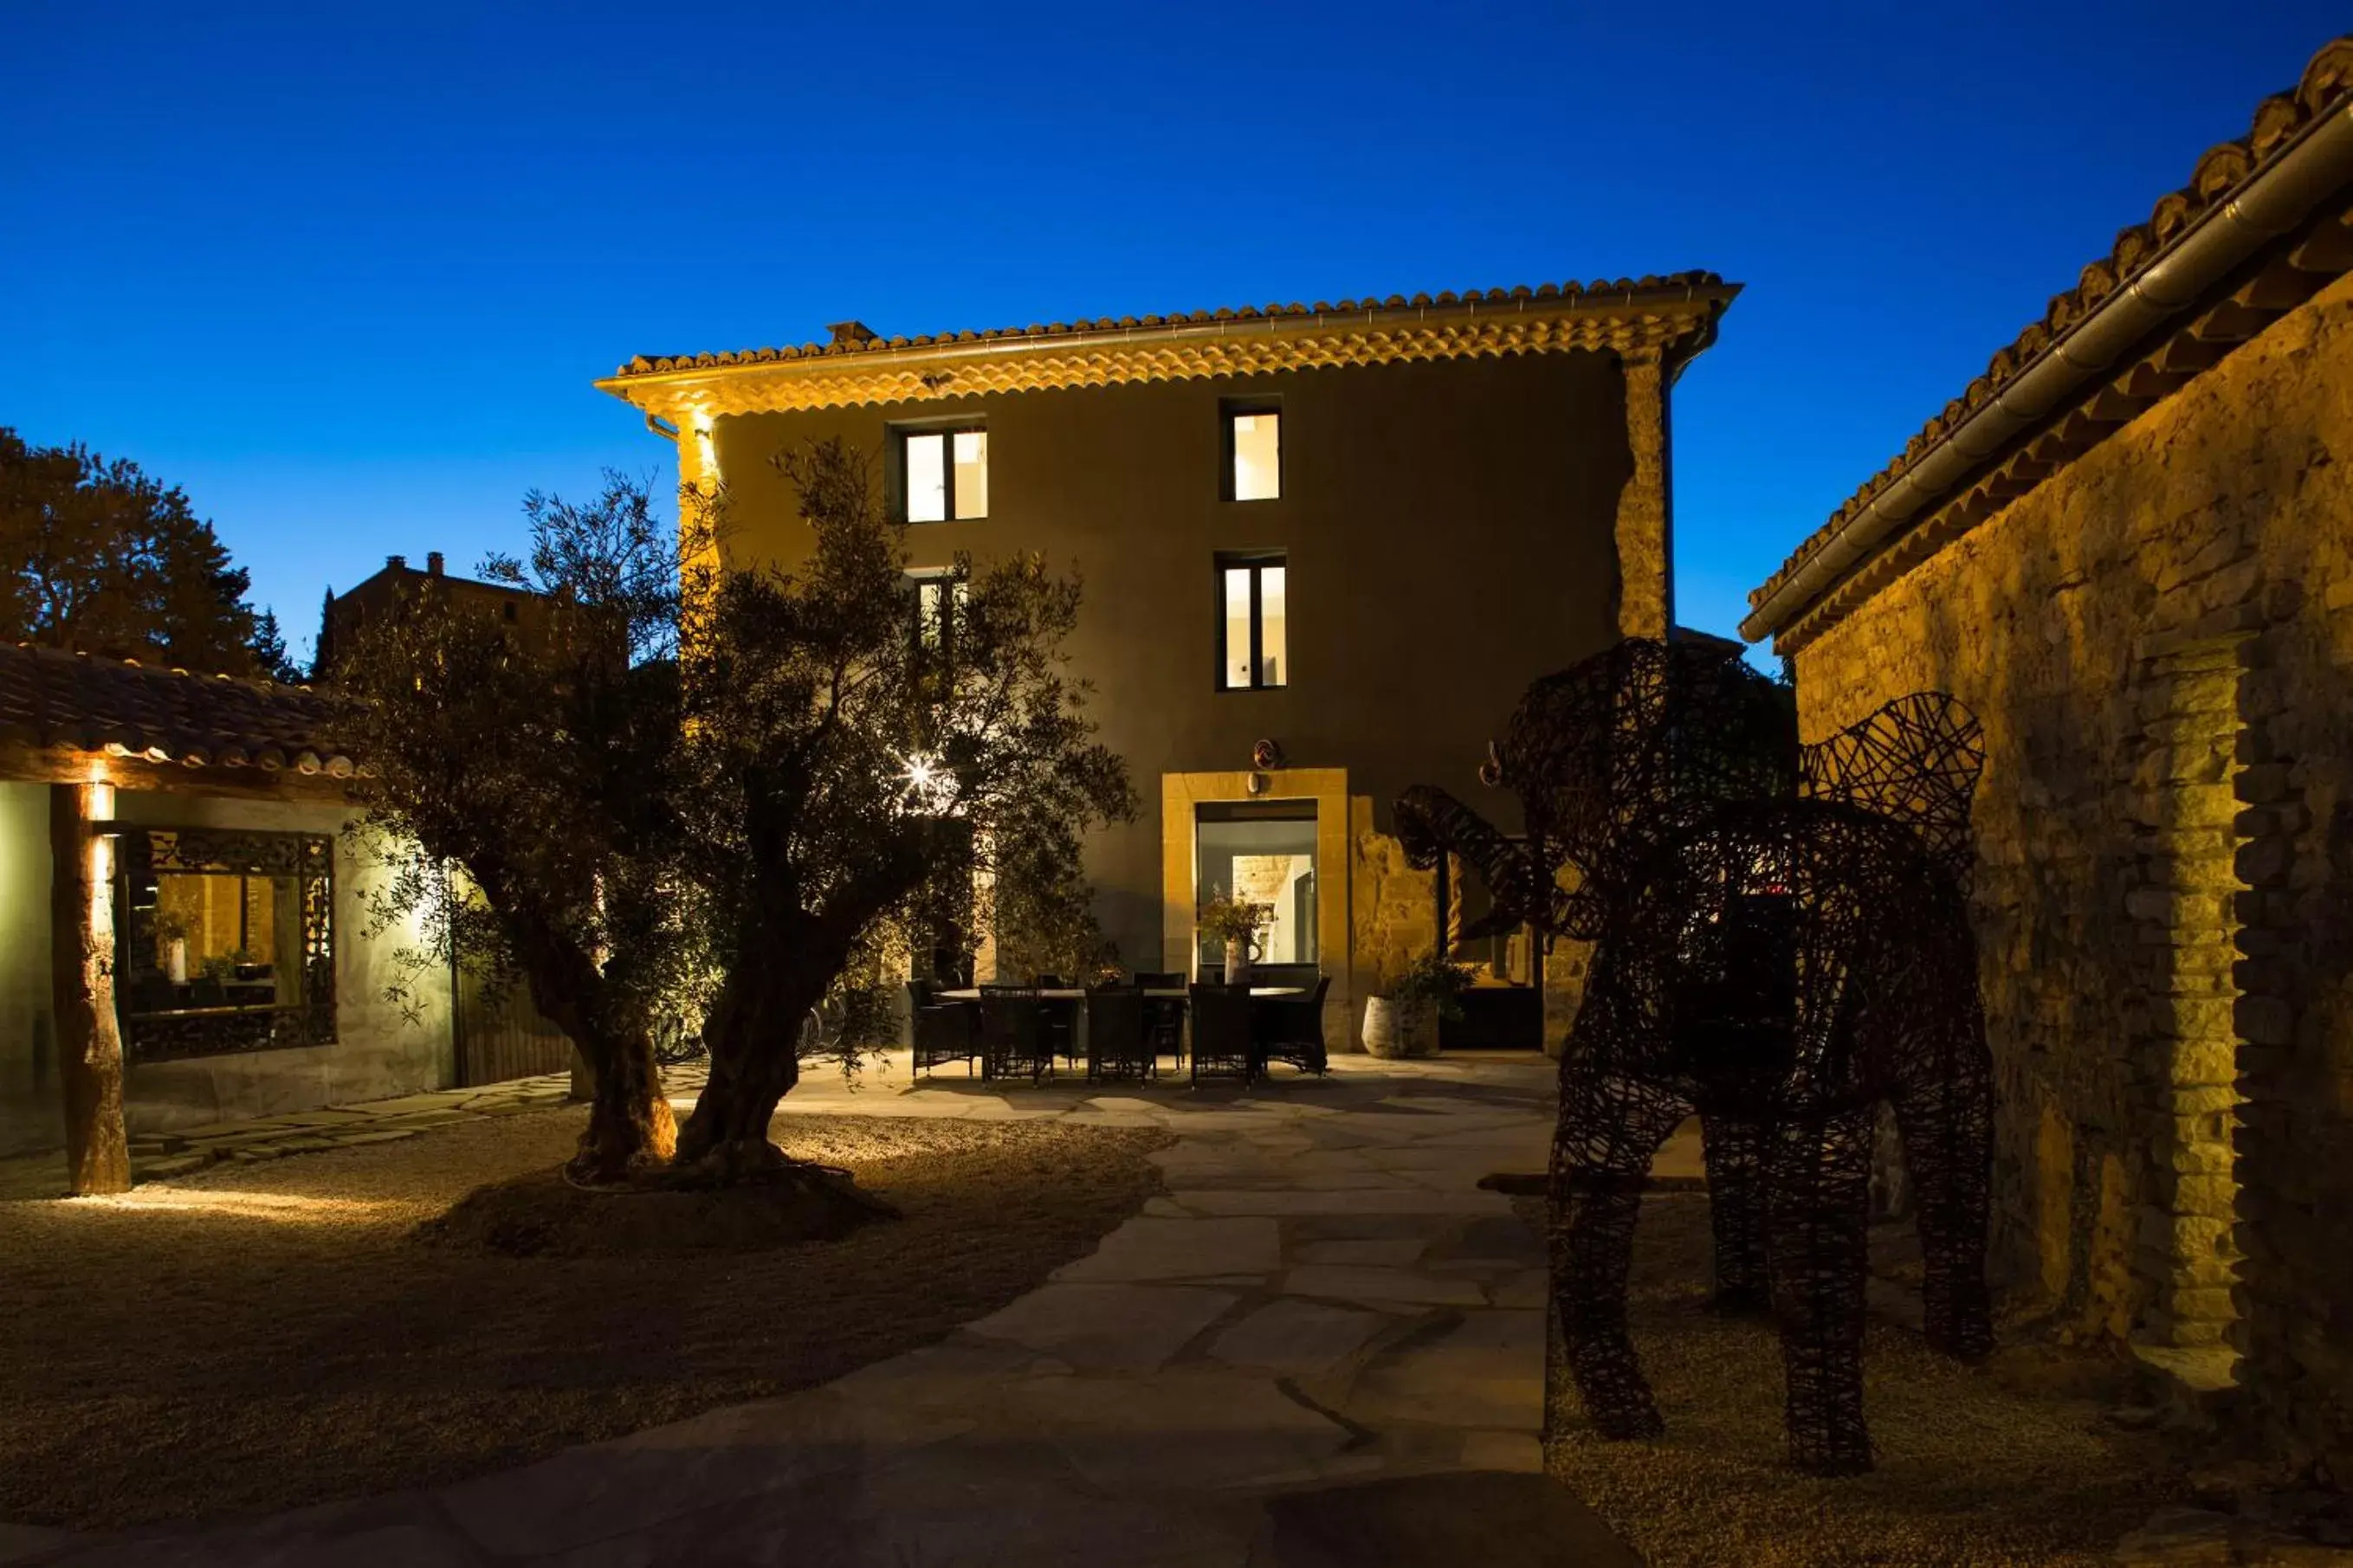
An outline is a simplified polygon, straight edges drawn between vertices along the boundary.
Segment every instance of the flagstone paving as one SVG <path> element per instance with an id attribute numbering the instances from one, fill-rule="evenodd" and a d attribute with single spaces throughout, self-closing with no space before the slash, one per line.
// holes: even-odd
<path id="1" fill-rule="evenodd" d="M 1551 1131 L 1551 1068 L 1541 1061 L 1339 1062 L 1329 1079 L 1192 1092 L 1178 1085 L 1098 1095 L 1071 1082 L 1008 1090 L 952 1078 L 908 1086 L 903 1054 L 855 1088 L 821 1077 L 789 1097 L 776 1132 L 787 1144 L 794 1114 L 1062 1118 L 1077 1123 L 1165 1126 L 1176 1141 L 1157 1154 L 1169 1190 L 1038 1289 L 934 1344 L 800 1394 L 720 1411 L 455 1485 L 204 1530 L 21 1540 L 0 1531 L 0 1563 L 206 1564 L 801 1563 L 900 1568 L 951 1563 L 1300 1564 L 1345 1561 L 1625 1565 L 1637 1562 L 1583 1507 L 1537 1474 L 1542 1347 L 1542 1245 L 1482 1175 L 1543 1170 Z M 266 1142 L 386 1130 L 385 1117 L 284 1126 Z M 1401 1554 L 1368 1556 L 1360 1538 L 1369 1530 Z M 450 1110 L 437 1102 L 392 1113 L 397 1118 Z M 477 1100 L 459 1114 L 503 1113 Z"/>

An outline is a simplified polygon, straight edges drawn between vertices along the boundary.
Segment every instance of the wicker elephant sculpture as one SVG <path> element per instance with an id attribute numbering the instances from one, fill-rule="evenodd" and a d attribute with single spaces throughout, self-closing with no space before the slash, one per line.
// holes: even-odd
<path id="1" fill-rule="evenodd" d="M 1978 725 L 1957 701 L 1929 693 L 1901 699 L 1819 746 L 1799 745 L 1792 696 L 1722 644 L 1630 639 L 1530 687 L 1481 776 L 1519 796 L 1526 832 L 1515 841 L 1440 789 L 1417 785 L 1396 803 L 1398 836 L 1417 866 L 1452 852 L 1490 885 L 1494 910 L 1465 936 L 1518 926 L 1594 942 L 1583 1000 L 1561 1055 L 1559 1114 L 1549 1181 L 1554 1335 L 1546 1370 L 1546 1450 L 1567 1430 L 1572 1385 L 1595 1429 L 1614 1439 L 1656 1436 L 1663 1425 L 1628 1336 L 1624 1297 L 1640 1196 L 1653 1153 L 1688 1114 L 1701 1118 L 1720 1308 L 1773 1311 L 1782 1337 L 1791 1460 L 1814 1474 L 1859 1473 L 1872 1465 L 1861 1390 L 1870 1162 L 1880 1106 L 1894 1107 L 1922 1233 L 1926 1338 L 1942 1352 L 1973 1359 L 1991 1346 L 1984 1260 L 1991 1134 L 1991 1075 L 1966 909 L 1969 804 L 1983 754 Z"/>

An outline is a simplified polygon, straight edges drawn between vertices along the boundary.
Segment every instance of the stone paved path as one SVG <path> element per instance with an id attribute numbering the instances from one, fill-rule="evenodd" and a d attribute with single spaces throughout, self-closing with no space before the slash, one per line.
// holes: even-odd
<path id="1" fill-rule="evenodd" d="M 1540 1244 L 1481 1176 L 1542 1169 L 1552 1116 L 1549 1065 L 1503 1060 L 1388 1063 L 1342 1058 L 1330 1079 L 1245 1090 L 1027 1089 L 1004 1093 L 951 1078 L 908 1089 L 903 1055 L 858 1089 L 816 1079 L 791 1097 L 784 1112 L 1019 1118 L 1168 1127 L 1178 1141 L 1157 1154 L 1168 1191 L 1038 1289 L 943 1341 L 798 1394 L 726 1409 L 449 1487 L 315 1508 L 216 1530 L 83 1537 L 0 1531 L 0 1563 L 259 1564 L 761 1563 L 922 1568 L 931 1564 L 1546 1563 L 1612 1568 L 1638 1561 L 1568 1496 L 1536 1476 L 1542 1340 Z"/>
<path id="2" fill-rule="evenodd" d="M 474 1088 L 434 1091 L 273 1117 L 228 1121 L 132 1137 L 130 1146 L 134 1184 L 166 1181 L 225 1160 L 251 1163 L 336 1148 L 397 1140 L 473 1117 L 509 1115 L 555 1109 L 567 1102 L 570 1077 L 556 1073 Z M 60 1196 L 66 1188 L 63 1155 L 52 1152 L 0 1159 L 0 1201 Z"/>

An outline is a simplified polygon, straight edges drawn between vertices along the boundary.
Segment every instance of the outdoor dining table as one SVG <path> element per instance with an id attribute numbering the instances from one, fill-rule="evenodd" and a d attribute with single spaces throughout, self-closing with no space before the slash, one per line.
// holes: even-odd
<path id="1" fill-rule="evenodd" d="M 1064 1001 L 1083 1001 L 1088 994 L 1082 987 L 1036 989 L 1033 995 L 1041 1000 Z M 982 999 L 981 988 L 976 987 L 934 991 L 933 994 L 934 1001 L 976 1002 Z M 1305 994 L 1305 988 L 1297 986 L 1252 986 L 1250 992 L 1253 998 L 1297 996 Z M 1187 988 L 1146 988 L 1141 993 L 1145 998 L 1185 999 L 1188 994 Z"/>

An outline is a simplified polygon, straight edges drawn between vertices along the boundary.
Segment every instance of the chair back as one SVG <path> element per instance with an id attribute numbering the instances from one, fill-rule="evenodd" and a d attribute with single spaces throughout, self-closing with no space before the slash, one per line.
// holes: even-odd
<path id="1" fill-rule="evenodd" d="M 1187 984 L 1186 977 L 1179 972 L 1139 972 L 1134 974 L 1133 984 L 1140 989 L 1184 989 Z"/>
<path id="2" fill-rule="evenodd" d="M 1134 1064 L 1145 1059 L 1145 1001 L 1138 987 L 1124 984 L 1090 987 L 1087 994 L 1087 1047 L 1091 1060 L 1100 1065 Z"/>
<path id="3" fill-rule="evenodd" d="M 1043 1041 L 1043 1007 L 1034 987 L 989 984 L 979 987 L 983 1044 L 992 1071 L 1026 1071 L 1035 1076 L 1050 1065 Z"/>
<path id="4" fill-rule="evenodd" d="M 1146 1043 L 1146 1032 L 1144 1028 L 1144 992 L 1132 985 L 1090 985 L 1087 989 L 1087 1070 L 1113 1077 L 1138 1077 L 1151 1071 L 1155 1052 Z"/>
<path id="5" fill-rule="evenodd" d="M 928 979 L 917 978 L 909 978 L 904 984 L 910 1001 L 912 1012 L 918 1012 L 933 1004 L 934 983 Z"/>
<path id="6" fill-rule="evenodd" d="M 1232 1073 L 1248 1078 L 1254 1065 L 1250 1000 L 1248 987 L 1195 984 L 1189 991 L 1192 1025 L 1192 1048 L 1196 1077 L 1211 1073 Z"/>

